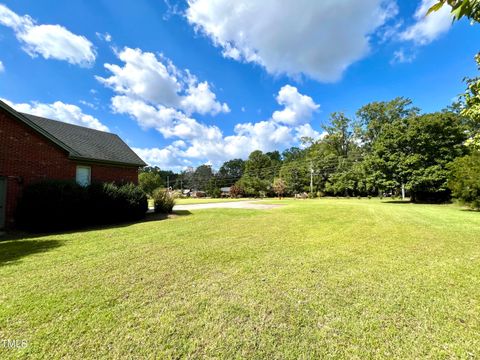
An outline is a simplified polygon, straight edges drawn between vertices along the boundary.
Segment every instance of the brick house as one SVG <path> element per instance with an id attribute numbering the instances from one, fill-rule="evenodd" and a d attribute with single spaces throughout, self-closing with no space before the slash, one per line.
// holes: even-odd
<path id="1" fill-rule="evenodd" d="M 92 182 L 138 183 L 138 169 L 146 165 L 117 135 L 18 112 L 0 100 L 0 229 L 13 224 L 16 204 L 25 186 L 31 183 L 45 179 L 66 180 L 75 180 L 82 185 L 86 185 Z"/>

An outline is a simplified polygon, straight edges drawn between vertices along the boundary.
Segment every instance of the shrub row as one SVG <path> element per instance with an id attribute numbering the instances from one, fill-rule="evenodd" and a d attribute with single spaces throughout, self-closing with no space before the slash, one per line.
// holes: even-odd
<path id="1" fill-rule="evenodd" d="M 147 198 L 144 192 L 138 187 L 132 184 L 118 186 L 112 183 L 99 183 L 84 187 L 80 186 L 74 182 L 66 181 L 42 181 L 26 187 L 17 207 L 16 218 L 17 226 L 30 231 L 44 231 L 61 230 L 91 225 L 112 223 L 138 220 L 144 217 L 148 207 Z"/>

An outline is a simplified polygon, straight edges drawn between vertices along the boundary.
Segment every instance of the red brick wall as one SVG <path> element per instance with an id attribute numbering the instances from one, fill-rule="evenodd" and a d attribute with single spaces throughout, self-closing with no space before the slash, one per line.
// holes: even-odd
<path id="1" fill-rule="evenodd" d="M 104 165 L 96 164 L 84 164 L 91 167 L 91 175 L 92 181 L 108 182 L 127 183 L 131 183 L 138 184 L 138 168 L 116 167 Z"/>
<path id="2" fill-rule="evenodd" d="M 17 201 L 24 186 L 37 181 L 45 179 L 71 180 L 75 179 L 77 162 L 68 159 L 68 155 L 65 151 L 7 113 L 0 109 L 0 177 L 7 177 L 7 199 L 6 210 L 7 226 L 13 222 L 13 216 Z M 91 166 L 91 173 L 92 181 L 111 182 L 129 182 L 138 183 L 138 168 L 117 167 L 95 164 L 81 163 Z"/>

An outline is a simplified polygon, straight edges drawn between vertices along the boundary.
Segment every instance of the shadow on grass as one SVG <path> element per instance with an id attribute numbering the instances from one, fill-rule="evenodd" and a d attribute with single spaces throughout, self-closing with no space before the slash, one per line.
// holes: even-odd
<path id="1" fill-rule="evenodd" d="M 45 232 L 32 232 L 21 230 L 12 230 L 3 235 L 0 235 L 0 245 L 6 241 L 26 239 L 33 239 L 48 235 L 52 235 L 71 234 L 79 232 L 85 232 L 102 230 L 120 228 L 126 227 L 141 223 L 159 221 L 184 216 L 193 215 L 189 210 L 178 210 L 170 214 L 159 214 L 152 212 L 148 212 L 144 218 L 136 221 L 132 221 L 99 225 L 90 225 L 68 229 Z"/>
<path id="2" fill-rule="evenodd" d="M 26 240 L 24 241 L 14 241 L 0 242 L 0 266 L 8 265 L 22 258 L 32 254 L 38 253 L 45 252 L 58 247 L 62 245 L 62 241 L 52 240 Z"/>
<path id="3" fill-rule="evenodd" d="M 165 220 L 169 218 L 176 218 L 176 217 L 192 215 L 191 211 L 185 210 L 177 210 L 170 214 L 164 214 L 152 212 L 148 212 L 145 217 L 145 218 L 133 223 L 128 223 L 127 226 L 130 225 L 137 223 L 149 222 L 154 221 L 158 221 Z"/>
<path id="4" fill-rule="evenodd" d="M 382 203 L 393 204 L 415 204 L 409 200 L 388 200 L 386 201 L 382 201 Z"/>
<path id="5" fill-rule="evenodd" d="M 452 202 L 450 201 L 437 202 L 433 201 L 421 201 L 401 200 L 388 200 L 386 201 L 382 201 L 382 203 L 391 204 L 404 204 L 423 205 L 434 205 L 443 206 L 452 204 Z"/>
<path id="6" fill-rule="evenodd" d="M 192 215 L 192 213 L 188 210 L 178 210 L 174 211 L 172 215 L 175 216 L 183 216 Z"/>

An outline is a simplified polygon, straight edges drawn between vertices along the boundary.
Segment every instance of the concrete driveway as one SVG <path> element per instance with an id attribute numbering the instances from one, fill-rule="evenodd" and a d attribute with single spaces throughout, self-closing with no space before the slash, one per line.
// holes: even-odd
<path id="1" fill-rule="evenodd" d="M 245 209 L 256 209 L 265 210 L 283 206 L 279 204 L 264 204 L 260 201 L 239 201 L 235 202 L 223 202 L 213 203 L 195 204 L 175 205 L 173 209 L 174 211 L 179 210 L 196 210 L 218 208 L 222 208 Z"/>

